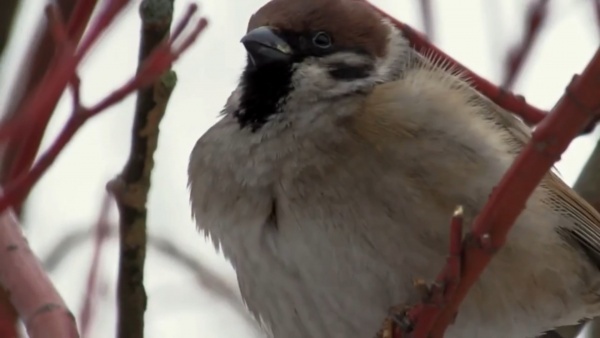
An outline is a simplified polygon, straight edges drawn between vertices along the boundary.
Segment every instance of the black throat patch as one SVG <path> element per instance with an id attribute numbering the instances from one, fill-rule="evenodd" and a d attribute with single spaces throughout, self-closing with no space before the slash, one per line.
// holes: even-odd
<path id="1" fill-rule="evenodd" d="M 249 61 L 242 75 L 241 82 L 243 86 L 243 92 L 239 108 L 234 114 L 238 121 L 241 128 L 249 127 L 254 132 L 260 129 L 267 121 L 269 117 L 280 112 L 281 107 L 278 106 L 281 102 L 289 93 L 292 89 L 291 83 L 292 71 L 290 64 L 275 64 L 263 66 L 257 69 Z"/>

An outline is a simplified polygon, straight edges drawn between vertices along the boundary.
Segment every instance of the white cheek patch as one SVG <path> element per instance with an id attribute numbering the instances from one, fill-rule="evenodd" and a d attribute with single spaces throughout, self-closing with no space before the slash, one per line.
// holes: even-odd
<path id="1" fill-rule="evenodd" d="M 328 73 L 328 70 L 323 65 L 312 60 L 307 60 L 301 64 L 296 65 L 292 77 L 292 85 L 294 89 L 294 95 L 301 95 L 302 93 L 309 94 L 306 98 L 311 102 L 311 98 L 320 98 L 319 92 L 320 93 L 335 86 L 335 85 Z"/>
<path id="2" fill-rule="evenodd" d="M 302 64 L 297 64 L 294 68 L 294 74 L 292 78 L 292 83 L 295 91 L 299 94 L 302 92 L 308 94 L 312 94 L 307 96 L 307 100 L 339 96 L 361 90 L 361 88 L 370 87 L 374 81 L 372 75 L 363 79 L 354 79 L 351 81 L 345 81 L 332 77 L 331 71 L 337 69 L 341 65 L 358 68 L 372 65 L 373 60 L 367 56 L 349 52 L 340 52 L 320 59 L 314 58 L 306 59 Z"/>
<path id="3" fill-rule="evenodd" d="M 287 114 L 277 114 L 272 116 L 272 120 L 279 120 L 276 124 L 283 127 L 289 124 L 285 122 L 294 121 L 295 125 L 301 122 L 309 123 L 323 114 L 324 105 L 329 107 L 333 100 L 353 94 L 362 93 L 368 93 L 375 85 L 399 79 L 414 62 L 420 58 L 419 54 L 410 47 L 408 42 L 399 30 L 393 26 L 389 20 L 382 20 L 390 29 L 385 53 L 382 57 L 374 59 L 368 55 L 349 51 L 345 52 L 341 51 L 324 57 L 309 57 L 293 66 L 291 84 L 292 88 L 288 96 L 281 100 L 280 107 Z M 333 74 L 337 69 L 340 75 Z M 360 68 L 364 68 L 362 75 Z"/>
<path id="4" fill-rule="evenodd" d="M 418 57 L 416 52 L 411 48 L 407 39 L 402 35 L 401 31 L 394 26 L 388 19 L 382 19 L 382 22 L 389 27 L 390 33 L 388 37 L 387 48 L 385 56 L 382 58 L 378 58 L 375 66 L 376 70 L 376 77 L 382 82 L 386 82 L 397 79 L 404 70 L 413 62 L 415 57 Z"/>
<path id="5" fill-rule="evenodd" d="M 387 19 L 382 19 L 383 23 L 390 28 L 385 56 L 374 60 L 368 56 L 352 52 L 340 52 L 321 58 L 308 58 L 302 63 L 296 65 L 292 81 L 295 91 L 306 100 L 311 101 L 323 98 L 330 98 L 355 92 L 368 90 L 377 84 L 398 79 L 402 74 L 418 56 L 409 45 L 408 41 L 396 27 Z M 363 78 L 351 78 L 347 80 L 332 77 L 330 72 L 341 65 L 357 68 L 373 66 L 374 70 L 370 71 L 370 75 Z"/>
<path id="6" fill-rule="evenodd" d="M 371 64 L 373 60 L 368 56 L 350 52 L 339 52 L 323 58 L 323 63 L 329 65 L 339 64 L 342 63 L 351 67 L 358 67 L 366 65 Z"/>

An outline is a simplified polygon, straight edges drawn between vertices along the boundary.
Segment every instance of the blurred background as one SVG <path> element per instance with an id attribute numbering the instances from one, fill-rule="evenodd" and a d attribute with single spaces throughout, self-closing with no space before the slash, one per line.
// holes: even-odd
<path id="1" fill-rule="evenodd" d="M 199 40 L 174 66 L 179 78 L 162 124 L 148 208 L 148 228 L 152 238 L 147 258 L 145 282 L 149 299 L 146 317 L 146 337 L 261 337 L 251 319 L 245 314 L 234 273 L 230 266 L 196 228 L 189 208 L 186 173 L 189 153 L 198 137 L 215 122 L 220 109 L 236 84 L 245 59 L 245 52 L 239 40 L 245 31 L 248 18 L 267 0 L 198 0 L 201 13 L 209 18 L 210 24 Z M 82 306 L 92 254 L 92 230 L 100 212 L 107 182 L 120 172 L 129 152 L 130 132 L 135 100 L 133 96 L 102 114 L 85 125 L 34 189 L 24 210 L 23 225 L 33 250 L 45 264 L 53 281 L 76 316 Z M 504 74 L 506 53 L 522 38 L 529 1 L 516 0 L 477 0 L 443 1 L 431 1 L 433 17 L 433 42 L 445 52 L 492 82 L 500 83 Z M 598 46 L 599 29 L 593 0 L 556 0 L 550 2 L 548 17 L 513 89 L 538 108 L 551 109 L 574 74 L 582 70 Z M 135 0 L 80 68 L 83 103 L 94 103 L 133 75 L 137 64 L 140 24 L 137 9 L 139 2 Z M 22 0 L 7 49 L 0 60 L 0 110 L 5 109 L 12 83 L 18 79 L 27 48 L 37 26 L 44 21 L 44 0 Z M 113 337 L 115 330 L 115 286 L 117 267 L 117 242 L 112 238 L 103 252 L 100 264 L 100 286 L 92 322 L 90 337 Z M 576 139 L 557 167 L 562 176 L 569 184 L 573 183 L 600 135 L 596 133 Z M 419 0 L 372 0 L 374 4 L 417 29 L 424 29 Z M 70 114 L 71 100 L 67 94 L 61 101 L 44 138 L 43 149 L 52 141 Z M 189 1 L 176 0 L 175 19 L 180 18 Z M 113 224 L 117 224 L 117 213 L 113 207 L 110 219 Z"/>

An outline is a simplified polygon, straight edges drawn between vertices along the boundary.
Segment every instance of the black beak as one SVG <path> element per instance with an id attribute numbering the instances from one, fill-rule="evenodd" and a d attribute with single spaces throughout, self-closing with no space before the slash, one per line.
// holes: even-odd
<path id="1" fill-rule="evenodd" d="M 278 62 L 289 62 L 292 55 L 292 50 L 288 43 L 276 34 L 273 30 L 274 29 L 264 26 L 252 30 L 245 35 L 241 40 L 248 53 L 251 61 L 255 67 L 259 67 L 263 65 Z"/>

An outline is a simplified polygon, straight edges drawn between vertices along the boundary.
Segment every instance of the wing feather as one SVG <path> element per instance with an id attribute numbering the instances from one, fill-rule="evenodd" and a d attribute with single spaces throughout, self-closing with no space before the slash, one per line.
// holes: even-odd
<path id="1" fill-rule="evenodd" d="M 600 213 L 566 184 L 555 172 L 549 172 L 539 185 L 547 192 L 548 199 L 544 202 L 548 202 L 552 209 L 573 222 L 571 224 L 566 224 L 557 231 L 574 240 L 595 264 L 600 265 Z M 480 110 L 485 115 L 485 119 L 504 131 L 508 141 L 515 154 L 519 153 L 531 138 L 531 129 L 518 118 L 508 111 L 501 108 L 472 88 L 467 89 L 471 91 L 472 103 L 485 108 Z"/>

